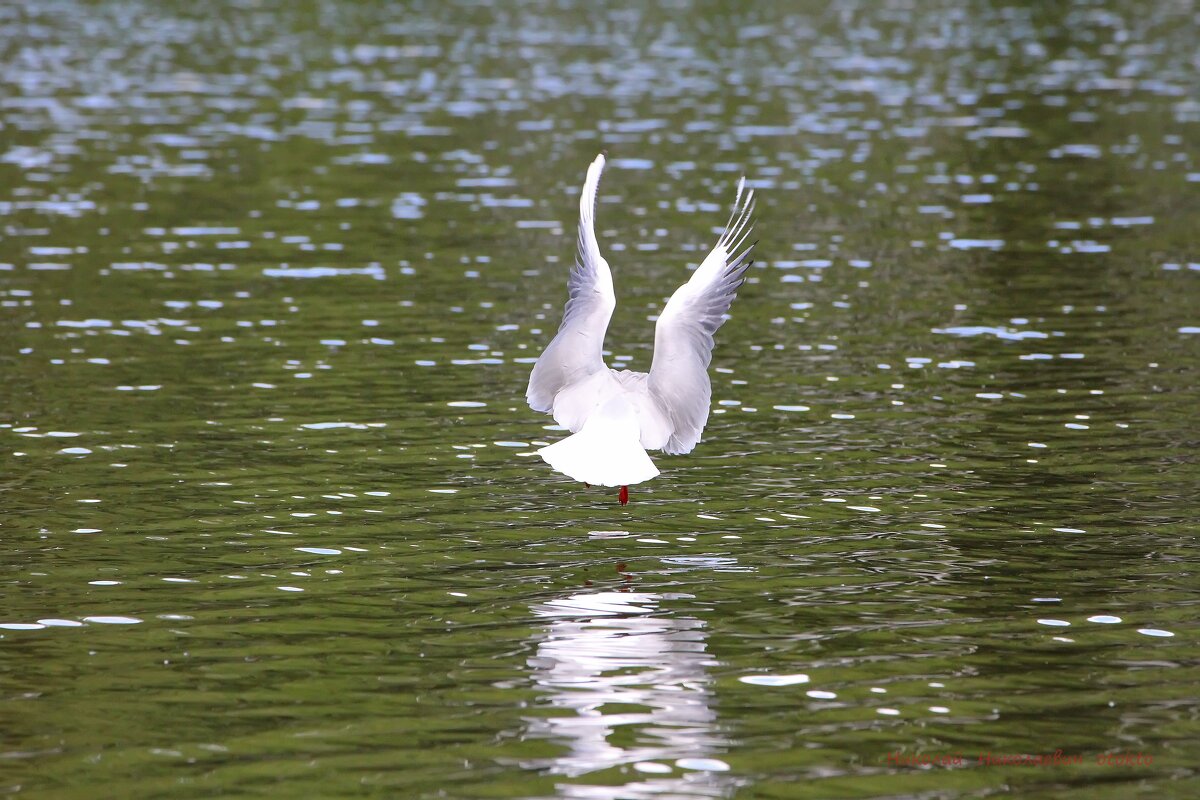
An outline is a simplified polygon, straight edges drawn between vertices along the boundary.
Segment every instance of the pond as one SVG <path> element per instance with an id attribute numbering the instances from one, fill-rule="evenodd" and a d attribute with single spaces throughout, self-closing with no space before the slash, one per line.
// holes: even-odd
<path id="1" fill-rule="evenodd" d="M 1200 74 L 1194 54 L 1200 23 L 1190 3 L 665 3 L 623 9 L 573 0 L 484 4 L 63 2 L 0 7 L 0 538 L 4 551 L 0 614 L 0 794 L 23 797 L 774 798 L 1194 796 L 1200 783 L 1196 389 L 1200 379 Z M 609 156 L 596 210 L 598 243 L 614 270 L 618 301 L 605 352 L 611 365 L 648 369 L 657 311 L 716 241 L 743 173 L 758 195 L 756 261 L 716 341 L 712 417 L 690 456 L 654 456 L 662 475 L 632 488 L 630 505 L 554 473 L 533 451 L 565 433 L 524 403 L 529 370 L 562 316 L 584 171 L 599 151 Z"/>

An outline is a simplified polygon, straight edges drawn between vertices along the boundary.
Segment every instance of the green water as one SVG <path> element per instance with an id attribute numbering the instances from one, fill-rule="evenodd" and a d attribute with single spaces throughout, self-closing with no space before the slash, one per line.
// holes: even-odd
<path id="1" fill-rule="evenodd" d="M 581 3 L 23 3 L 0 9 L 0 795 L 36 798 L 260 797 L 535 798 L 1195 797 L 1200 790 L 1196 388 L 1200 373 L 1200 81 L 1194 54 L 1200 23 L 1192 3 L 888 3 L 668 4 L 641 11 Z M 759 194 L 757 264 L 719 335 L 706 440 L 688 457 L 656 457 L 662 476 L 633 488 L 631 505 L 553 474 L 531 451 L 563 435 L 523 401 L 529 366 L 558 325 L 584 168 L 601 149 L 608 153 L 597 232 L 618 284 L 609 363 L 647 369 L 655 312 L 713 243 L 743 171 Z M 1058 752 L 1061 763 L 1037 766 L 978 761 Z M 1096 763 L 1113 752 L 1141 763 Z"/>

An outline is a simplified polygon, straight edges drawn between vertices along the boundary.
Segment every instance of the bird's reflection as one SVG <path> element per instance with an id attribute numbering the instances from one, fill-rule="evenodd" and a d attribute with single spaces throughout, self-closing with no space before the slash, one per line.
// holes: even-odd
<path id="1" fill-rule="evenodd" d="M 719 730 L 706 668 L 716 664 L 706 652 L 704 623 L 692 617 L 670 615 L 657 608 L 662 595 L 628 592 L 600 592 L 574 595 L 532 607 L 535 614 L 549 621 L 545 636 L 530 663 L 536 685 L 543 690 L 547 715 L 530 720 L 527 735 L 553 740 L 567 748 L 561 756 L 525 765 L 572 777 L 620 767 L 630 781 L 610 786 L 614 776 L 604 776 L 604 785 L 560 784 L 560 797 L 612 798 L 719 797 L 729 794 L 735 786 L 719 757 L 729 744 Z"/>

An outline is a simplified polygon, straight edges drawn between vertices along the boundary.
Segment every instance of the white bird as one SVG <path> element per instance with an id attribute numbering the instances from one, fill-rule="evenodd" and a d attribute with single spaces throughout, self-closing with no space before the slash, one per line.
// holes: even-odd
<path id="1" fill-rule="evenodd" d="M 577 262 L 568 279 L 569 296 L 559 329 L 533 367 L 525 397 L 533 410 L 548 413 L 573 435 L 536 451 L 554 469 L 586 484 L 620 487 L 620 504 L 628 503 L 628 486 L 646 481 L 660 474 L 646 450 L 688 454 L 699 441 L 709 415 L 711 392 L 708 373 L 715 332 L 721 325 L 749 266 L 753 243 L 743 248 L 751 227 L 753 191 L 745 191 L 745 177 L 739 181 L 733 212 L 716 245 L 687 281 L 671 296 L 656 323 L 653 359 L 649 373 L 610 369 L 602 359 L 604 337 L 616 303 L 611 270 L 600 252 L 594 228 L 595 195 L 606 158 L 601 154 L 590 164 L 581 196 Z"/>

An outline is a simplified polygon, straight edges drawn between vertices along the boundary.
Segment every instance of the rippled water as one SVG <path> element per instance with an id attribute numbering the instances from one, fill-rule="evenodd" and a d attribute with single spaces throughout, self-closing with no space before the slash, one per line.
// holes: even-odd
<path id="1" fill-rule="evenodd" d="M 1188 3 L 886 4 L 664 4 L 641 12 L 580 3 L 425 4 L 44 2 L 0 7 L 0 540 L 6 550 L 0 626 L 0 793 L 33 797 L 762 797 L 1195 796 L 1200 748 L 1196 552 L 1200 121 L 1196 9 Z M 655 310 L 711 245 L 742 171 L 760 194 L 758 263 L 719 336 L 707 440 L 689 457 L 659 457 L 662 477 L 634 488 L 630 506 L 553 474 L 531 450 L 562 435 L 523 403 L 524 380 L 561 312 L 582 172 L 598 150 L 609 153 L 597 231 L 619 284 L 609 363 L 647 368 Z M 1022 767 L 977 758 L 1056 753 L 1082 761 Z"/>

